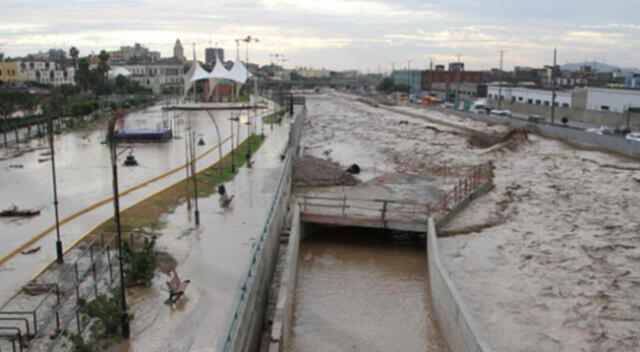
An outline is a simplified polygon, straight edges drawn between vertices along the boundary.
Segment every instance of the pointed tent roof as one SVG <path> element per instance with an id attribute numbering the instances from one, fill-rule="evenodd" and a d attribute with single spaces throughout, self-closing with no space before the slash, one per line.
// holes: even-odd
<path id="1" fill-rule="evenodd" d="M 239 83 L 244 84 L 249 77 L 251 77 L 250 73 L 240 59 L 239 53 L 237 53 L 235 62 L 232 68 L 229 72 L 229 78 Z"/>
<path id="2" fill-rule="evenodd" d="M 194 60 L 195 69 L 194 70 L 193 75 L 188 79 L 192 82 L 203 79 L 205 79 L 209 78 L 209 72 L 206 71 L 200 64 L 197 60 Z M 189 71 L 191 72 L 191 68 Z"/>
<path id="3" fill-rule="evenodd" d="M 131 72 L 125 68 L 123 67 L 117 66 L 119 67 L 112 67 L 108 72 L 108 77 L 111 78 L 115 78 L 120 75 L 125 76 L 130 76 L 131 74 Z"/>
<path id="4" fill-rule="evenodd" d="M 230 75 L 230 71 L 228 71 L 225 67 L 223 62 L 219 59 L 218 53 L 216 50 L 215 55 L 215 62 L 214 66 L 212 70 L 209 74 L 209 78 L 216 79 L 233 79 Z"/>
<path id="5" fill-rule="evenodd" d="M 184 76 L 184 94 L 185 96 L 195 81 L 208 78 L 208 72 L 201 66 L 197 60 L 193 60 L 192 64 L 190 68 Z"/>

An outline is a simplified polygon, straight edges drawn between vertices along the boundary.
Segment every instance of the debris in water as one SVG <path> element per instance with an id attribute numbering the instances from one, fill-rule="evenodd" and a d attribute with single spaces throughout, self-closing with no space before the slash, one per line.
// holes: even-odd
<path id="1" fill-rule="evenodd" d="M 42 248 L 39 246 L 23 251 L 21 251 L 21 254 L 25 255 L 32 254 L 37 252 Z"/>
<path id="2" fill-rule="evenodd" d="M 0 217 L 14 217 L 18 216 L 22 217 L 26 217 L 38 215 L 40 214 L 40 210 L 34 209 L 25 209 L 21 210 L 16 207 L 18 206 L 12 205 L 12 207 L 8 209 L 4 210 L 0 212 Z"/>

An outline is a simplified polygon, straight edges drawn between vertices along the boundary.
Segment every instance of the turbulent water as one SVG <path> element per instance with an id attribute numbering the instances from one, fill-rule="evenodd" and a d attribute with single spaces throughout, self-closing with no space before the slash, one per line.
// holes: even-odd
<path id="1" fill-rule="evenodd" d="M 373 230 L 335 229 L 316 227 L 311 235 L 301 242 L 295 304 L 293 350 L 298 351 L 443 351 L 442 345 L 435 329 L 430 311 L 426 256 L 424 245 L 393 244 L 386 233 Z"/>

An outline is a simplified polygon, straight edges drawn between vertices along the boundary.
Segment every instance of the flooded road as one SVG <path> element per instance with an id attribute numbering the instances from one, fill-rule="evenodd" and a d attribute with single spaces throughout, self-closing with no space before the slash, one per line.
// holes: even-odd
<path id="1" fill-rule="evenodd" d="M 293 328 L 293 351 L 445 351 L 431 317 L 426 256 L 423 244 L 395 244 L 390 241 L 387 233 L 370 229 L 336 228 L 313 227 L 312 234 L 301 242 L 296 290 L 296 297 Z"/>
<path id="2" fill-rule="evenodd" d="M 48 161 L 41 162 L 37 159 L 46 158 L 46 144 L 43 140 L 34 140 L 28 145 L 20 148 L 45 148 L 27 153 L 17 157 L 0 161 L 0 179 L 3 183 L 0 193 L 0 208 L 4 209 L 14 204 L 21 208 L 34 208 L 42 210 L 39 216 L 23 219 L 0 218 L 0 232 L 2 236 L 0 247 L 0 259 L 10 254 L 13 250 L 38 234 L 45 234 L 33 247 L 41 246 L 41 250 L 28 256 L 18 254 L 0 266 L 0 279 L 5 283 L 0 291 L 0 305 L 8 299 L 40 269 L 55 258 L 55 232 L 51 227 L 54 223 L 52 199 L 51 166 Z M 65 249 L 94 226 L 113 216 L 113 205 L 109 202 L 94 206 L 112 195 L 112 178 L 107 146 L 103 144 L 105 127 L 101 127 L 56 135 L 56 163 L 61 220 L 85 209 L 92 210 L 61 226 L 61 240 Z M 135 185 L 145 186 L 121 197 L 121 209 L 128 207 L 156 192 L 184 178 L 185 171 L 181 170 L 151 183 L 145 183 L 149 179 L 162 175 L 185 163 L 185 138 L 178 138 L 166 143 L 135 144 L 133 152 L 140 165 L 132 168 L 118 167 L 121 194 Z M 205 146 L 198 146 L 197 154 L 204 157 L 196 163 L 198 171 L 218 160 L 218 148 L 212 149 L 219 141 L 212 121 L 204 111 L 189 111 L 167 117 L 173 125 L 175 136 L 184 137 L 189 124 L 205 142 Z M 127 115 L 124 128 L 155 128 L 165 117 L 159 104 Z M 224 141 L 222 151 L 227 154 L 232 144 L 228 140 L 231 133 L 231 111 L 216 111 L 212 112 L 220 130 L 220 140 Z M 240 141 L 245 140 L 247 133 L 244 114 L 241 118 Z M 122 154 L 120 162 L 125 159 L 126 154 Z M 17 169 L 10 165 L 22 165 Z"/>

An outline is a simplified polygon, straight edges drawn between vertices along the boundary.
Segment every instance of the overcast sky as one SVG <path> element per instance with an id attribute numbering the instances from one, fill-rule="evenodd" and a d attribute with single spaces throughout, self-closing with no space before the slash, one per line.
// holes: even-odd
<path id="1" fill-rule="evenodd" d="M 259 43 L 251 43 L 248 60 L 262 64 L 270 63 L 270 54 L 284 54 L 286 67 L 307 66 L 339 70 L 350 69 L 373 72 L 389 70 L 393 61 L 396 69 L 406 68 L 410 59 L 412 68 L 426 68 L 431 57 L 436 64 L 455 61 L 458 53 L 468 69 L 486 69 L 498 66 L 499 58 L 498 50 L 505 50 L 504 67 L 508 70 L 517 65 L 538 67 L 552 62 L 553 48 L 557 46 L 559 63 L 597 60 L 624 67 L 640 67 L 640 0 L 439 0 L 210 0 L 206 1 L 148 0 L 0 0 L 0 50 L 13 57 L 56 47 L 67 49 L 75 45 L 83 55 L 103 49 L 111 50 L 138 42 L 169 57 L 176 38 L 181 39 L 188 57 L 192 55 L 192 43 L 196 44 L 198 58 L 203 58 L 205 47 L 211 43 L 225 48 L 227 58 L 235 58 L 235 39 L 251 35 L 259 39 Z"/>

